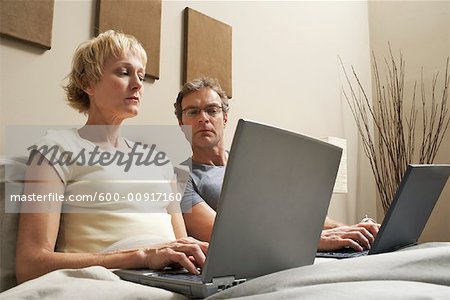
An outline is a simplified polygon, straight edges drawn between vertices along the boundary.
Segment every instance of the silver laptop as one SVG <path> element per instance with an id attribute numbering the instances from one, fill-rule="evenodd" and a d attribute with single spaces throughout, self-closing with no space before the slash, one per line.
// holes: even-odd
<path id="1" fill-rule="evenodd" d="M 433 165 L 408 165 L 407 169 L 381 226 L 378 234 L 370 250 L 359 252 L 352 249 L 344 249 L 340 251 L 322 252 L 317 253 L 316 257 L 348 258 L 394 251 L 403 248 L 411 246 L 416 244 L 444 187 L 450 174 L 450 165 L 438 164 Z"/>
<path id="2" fill-rule="evenodd" d="M 150 270 L 120 270 L 115 272 L 123 279 L 152 286 L 160 287 L 197 298 L 205 297 L 252 278 L 286 269 L 308 265 L 313 263 L 336 177 L 342 150 L 336 146 L 302 135 L 259 123 L 243 120 L 239 120 L 233 141 L 226 170 L 216 217 L 207 257 L 202 273 L 198 276 L 187 274 L 174 274 L 177 270 L 154 271 Z"/>

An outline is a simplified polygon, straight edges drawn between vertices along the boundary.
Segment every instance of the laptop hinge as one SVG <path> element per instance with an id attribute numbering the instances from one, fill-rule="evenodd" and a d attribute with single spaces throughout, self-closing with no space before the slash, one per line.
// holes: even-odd
<path id="1" fill-rule="evenodd" d="M 417 242 L 412 242 L 410 243 L 405 245 L 399 246 L 393 248 L 392 251 L 395 251 L 411 247 L 412 246 L 414 246 L 418 244 Z"/>
<path id="2" fill-rule="evenodd" d="M 246 279 L 240 279 L 236 280 L 234 276 L 226 276 L 222 277 L 214 278 L 212 280 L 212 284 L 216 286 L 217 286 L 217 291 L 222 291 L 242 283 L 246 281 Z"/>

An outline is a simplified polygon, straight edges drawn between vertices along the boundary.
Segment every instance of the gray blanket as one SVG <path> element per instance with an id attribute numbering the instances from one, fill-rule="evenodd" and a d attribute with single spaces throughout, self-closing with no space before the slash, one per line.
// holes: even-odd
<path id="1" fill-rule="evenodd" d="M 385 299 L 450 299 L 450 243 L 430 243 L 391 253 L 329 262 L 284 271 L 257 278 L 237 287 L 222 292 L 209 298 L 212 299 L 294 299 Z"/>
<path id="2" fill-rule="evenodd" d="M 450 243 L 429 243 L 396 252 L 337 261 L 333 260 L 304 267 L 291 269 L 257 278 L 214 295 L 208 299 L 212 299 L 349 299 L 450 299 Z M 0 294 L 0 299 L 167 299 L 187 299 L 183 296 L 164 290 L 123 281 L 110 271 L 102 267 L 92 267 L 76 270 L 59 270 L 17 286 Z"/>

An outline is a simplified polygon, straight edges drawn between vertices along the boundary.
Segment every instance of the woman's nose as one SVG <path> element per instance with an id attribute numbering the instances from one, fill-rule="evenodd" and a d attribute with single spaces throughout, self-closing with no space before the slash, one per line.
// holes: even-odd
<path id="1" fill-rule="evenodd" d="M 143 83 L 141 79 L 138 75 L 134 76 L 133 75 L 133 79 L 131 84 L 133 85 L 131 86 L 133 90 L 139 90 L 143 87 Z"/>

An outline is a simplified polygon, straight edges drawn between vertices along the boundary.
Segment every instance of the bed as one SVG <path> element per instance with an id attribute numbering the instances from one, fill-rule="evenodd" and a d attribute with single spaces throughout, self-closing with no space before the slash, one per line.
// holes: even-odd
<path id="1" fill-rule="evenodd" d="M 441 243 L 426 243 L 395 252 L 345 260 L 319 259 L 312 265 L 283 271 L 256 278 L 238 286 L 226 290 L 209 297 L 208 299 L 378 299 L 450 299 L 450 241 Z M 49 273 L 39 278 L 15 286 L 14 269 L 15 235 L 17 224 L 17 214 L 6 213 L 1 209 L 1 287 L 0 299 L 170 299 L 188 299 L 184 296 L 161 289 L 146 286 L 120 280 L 111 270 L 98 266 L 73 270 L 60 270 Z M 24 172 L 24 161 L 15 159 L 2 159 L 0 195 L 5 196 L 4 182 L 9 180 L 4 175 L 4 164 L 14 165 L 16 172 Z"/>
<path id="2" fill-rule="evenodd" d="M 318 259 L 314 265 L 286 270 L 257 278 L 209 297 L 208 299 L 364 299 L 450 299 L 450 243 L 428 243 L 392 253 L 342 260 Z M 160 289 L 122 281 L 109 270 L 96 266 L 77 270 L 61 270 L 53 272 L 10 289 L 0 294 L 1 299 L 100 299 L 188 299 L 181 295 Z"/>

